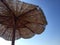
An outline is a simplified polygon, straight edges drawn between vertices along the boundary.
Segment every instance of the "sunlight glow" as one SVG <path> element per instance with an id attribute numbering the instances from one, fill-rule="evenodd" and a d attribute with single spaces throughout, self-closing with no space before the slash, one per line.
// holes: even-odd
<path id="1" fill-rule="evenodd" d="M 11 42 L 9 41 L 7 41 L 0 37 L 0 45 L 11 45 Z"/>

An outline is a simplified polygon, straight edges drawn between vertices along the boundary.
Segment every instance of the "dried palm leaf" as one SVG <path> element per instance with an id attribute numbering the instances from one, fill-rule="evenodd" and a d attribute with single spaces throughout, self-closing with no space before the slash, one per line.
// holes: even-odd
<path id="1" fill-rule="evenodd" d="M 45 27 L 47 24 L 47 22 L 43 12 L 42 9 L 35 5 L 30 4 L 16 0 L 0 0 L 0 37 L 4 37 L 3 38 L 10 41 L 19 39 L 20 38 L 26 38 L 24 39 L 30 38 L 36 34 L 40 34 L 44 31 Z M 14 38 L 15 38 L 15 39 L 14 40 Z"/>

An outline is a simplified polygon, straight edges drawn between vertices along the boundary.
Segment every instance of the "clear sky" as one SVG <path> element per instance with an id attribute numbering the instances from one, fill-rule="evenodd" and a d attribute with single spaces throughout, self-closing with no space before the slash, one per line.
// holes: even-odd
<path id="1" fill-rule="evenodd" d="M 36 35 L 32 38 L 28 39 L 24 39 L 22 38 L 18 40 L 17 39 L 15 45 L 60 45 L 60 0 L 22 0 L 22 1 L 33 4 L 40 6 L 43 10 L 45 15 L 48 22 L 48 26 L 47 24 L 45 31 L 41 34 L 39 35 Z M 1 38 L 0 39 L 0 45 L 11 45 L 11 42 L 5 40 Z"/>

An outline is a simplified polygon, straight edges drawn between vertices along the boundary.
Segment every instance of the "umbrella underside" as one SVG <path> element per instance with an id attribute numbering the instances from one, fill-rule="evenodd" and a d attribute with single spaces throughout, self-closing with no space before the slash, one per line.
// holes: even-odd
<path id="1" fill-rule="evenodd" d="M 47 23 L 46 19 L 43 13 L 42 9 L 37 6 L 23 2 L 19 1 L 17 2 L 13 0 L 5 0 L 5 3 L 7 4 L 5 4 L 0 1 L 0 37 L 2 37 L 7 40 L 11 41 L 12 39 L 13 33 L 14 21 L 16 23 L 15 26 L 16 31 L 15 32 L 15 40 L 19 39 L 20 38 L 26 38 L 24 39 L 30 38 L 36 34 L 41 34 L 44 30 Z M 13 20 L 16 19 L 16 21 Z"/>

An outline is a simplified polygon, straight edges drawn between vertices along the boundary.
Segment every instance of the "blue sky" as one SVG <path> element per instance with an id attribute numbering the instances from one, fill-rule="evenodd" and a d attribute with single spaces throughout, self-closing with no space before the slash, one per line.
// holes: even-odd
<path id="1" fill-rule="evenodd" d="M 60 0 L 22 0 L 22 1 L 33 4 L 40 6 L 43 10 L 45 15 L 48 22 L 48 26 L 47 24 L 45 31 L 41 34 L 39 35 L 36 35 L 32 38 L 28 39 L 24 39 L 22 38 L 18 40 L 17 39 L 15 44 L 18 45 L 60 45 Z M 4 45 L 7 44 L 7 45 L 11 45 L 11 42 L 8 42 L 1 38 L 0 37 L 0 41 L 1 39 L 0 44 L 3 45 L 3 43 L 4 41 L 5 44 Z"/>

